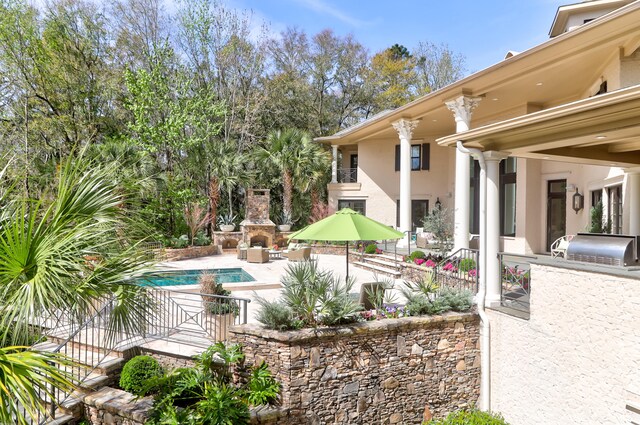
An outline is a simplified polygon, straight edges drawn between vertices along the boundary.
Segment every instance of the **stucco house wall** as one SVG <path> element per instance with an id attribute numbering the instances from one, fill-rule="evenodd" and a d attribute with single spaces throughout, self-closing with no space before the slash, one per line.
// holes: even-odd
<path id="1" fill-rule="evenodd" d="M 531 276 L 536 288 L 531 294 L 530 320 L 524 320 L 489 309 L 492 333 L 491 355 L 492 395 L 492 409 L 501 412 L 510 423 L 521 425 L 619 424 L 628 423 L 634 414 L 626 405 L 640 400 L 638 385 L 640 379 L 640 281 L 634 278 L 533 264 Z"/>

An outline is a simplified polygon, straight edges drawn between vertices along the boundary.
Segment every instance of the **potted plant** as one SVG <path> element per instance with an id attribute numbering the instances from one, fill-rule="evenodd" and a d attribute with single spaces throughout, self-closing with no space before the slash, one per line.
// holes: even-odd
<path id="1" fill-rule="evenodd" d="M 278 230 L 282 232 L 287 232 L 291 230 L 291 227 L 293 223 L 292 217 L 290 212 L 288 211 L 283 211 L 282 215 L 281 216 L 280 225 L 278 226 Z"/>
<path id="2" fill-rule="evenodd" d="M 236 215 L 234 215 L 229 213 L 227 214 L 222 214 L 218 219 L 218 224 L 221 231 L 226 232 L 230 232 L 234 231 L 235 227 L 235 225 Z"/>
<path id="3" fill-rule="evenodd" d="M 199 276 L 200 291 L 203 302 L 205 317 L 205 328 L 210 335 L 217 340 L 226 340 L 228 336 L 228 328 L 234 324 L 236 316 L 239 314 L 239 307 L 237 303 L 234 299 L 230 298 L 231 292 L 223 288 L 222 284 L 216 281 L 216 276 L 212 273 L 204 273 Z"/>

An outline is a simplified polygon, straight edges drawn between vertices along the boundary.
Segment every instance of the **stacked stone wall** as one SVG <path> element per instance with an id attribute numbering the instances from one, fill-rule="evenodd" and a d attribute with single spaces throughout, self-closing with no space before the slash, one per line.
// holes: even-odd
<path id="1" fill-rule="evenodd" d="M 337 328 L 283 332 L 270 331 L 254 325 L 247 325 L 230 328 L 231 340 L 242 344 L 248 362 L 256 364 L 266 361 L 274 375 L 282 383 L 281 406 L 289 410 L 289 417 L 280 419 L 277 423 L 298 424 L 322 424 L 327 423 L 350 424 L 420 424 L 426 419 L 445 416 L 448 412 L 475 404 L 479 394 L 480 356 L 479 351 L 479 320 L 475 313 L 452 313 L 441 316 L 392 319 L 363 323 Z"/>

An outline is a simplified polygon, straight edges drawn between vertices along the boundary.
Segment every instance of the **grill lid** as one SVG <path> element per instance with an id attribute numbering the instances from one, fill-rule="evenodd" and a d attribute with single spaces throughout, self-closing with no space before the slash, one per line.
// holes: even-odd
<path id="1" fill-rule="evenodd" d="M 570 260 L 609 265 L 624 267 L 637 263 L 637 257 L 635 248 L 636 237 L 627 235 L 594 234 L 590 233 L 578 233 L 572 240 L 567 247 L 566 258 Z"/>

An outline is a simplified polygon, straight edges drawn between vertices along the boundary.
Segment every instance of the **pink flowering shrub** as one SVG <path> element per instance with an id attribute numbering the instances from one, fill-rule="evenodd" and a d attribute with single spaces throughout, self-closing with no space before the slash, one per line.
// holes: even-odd
<path id="1" fill-rule="evenodd" d="M 457 272 L 457 268 L 455 267 L 453 263 L 449 262 L 443 267 L 443 269 L 444 271 Z"/>
<path id="2" fill-rule="evenodd" d="M 468 271 L 468 276 L 471 277 L 476 277 L 477 275 L 477 271 L 476 269 L 472 269 Z"/>
<path id="3" fill-rule="evenodd" d="M 414 260 L 414 263 L 419 266 L 422 265 L 427 262 L 427 260 L 420 258 L 418 258 Z"/>
<path id="4" fill-rule="evenodd" d="M 436 262 L 430 259 L 428 259 L 424 264 L 425 267 L 433 268 L 437 266 Z"/>

